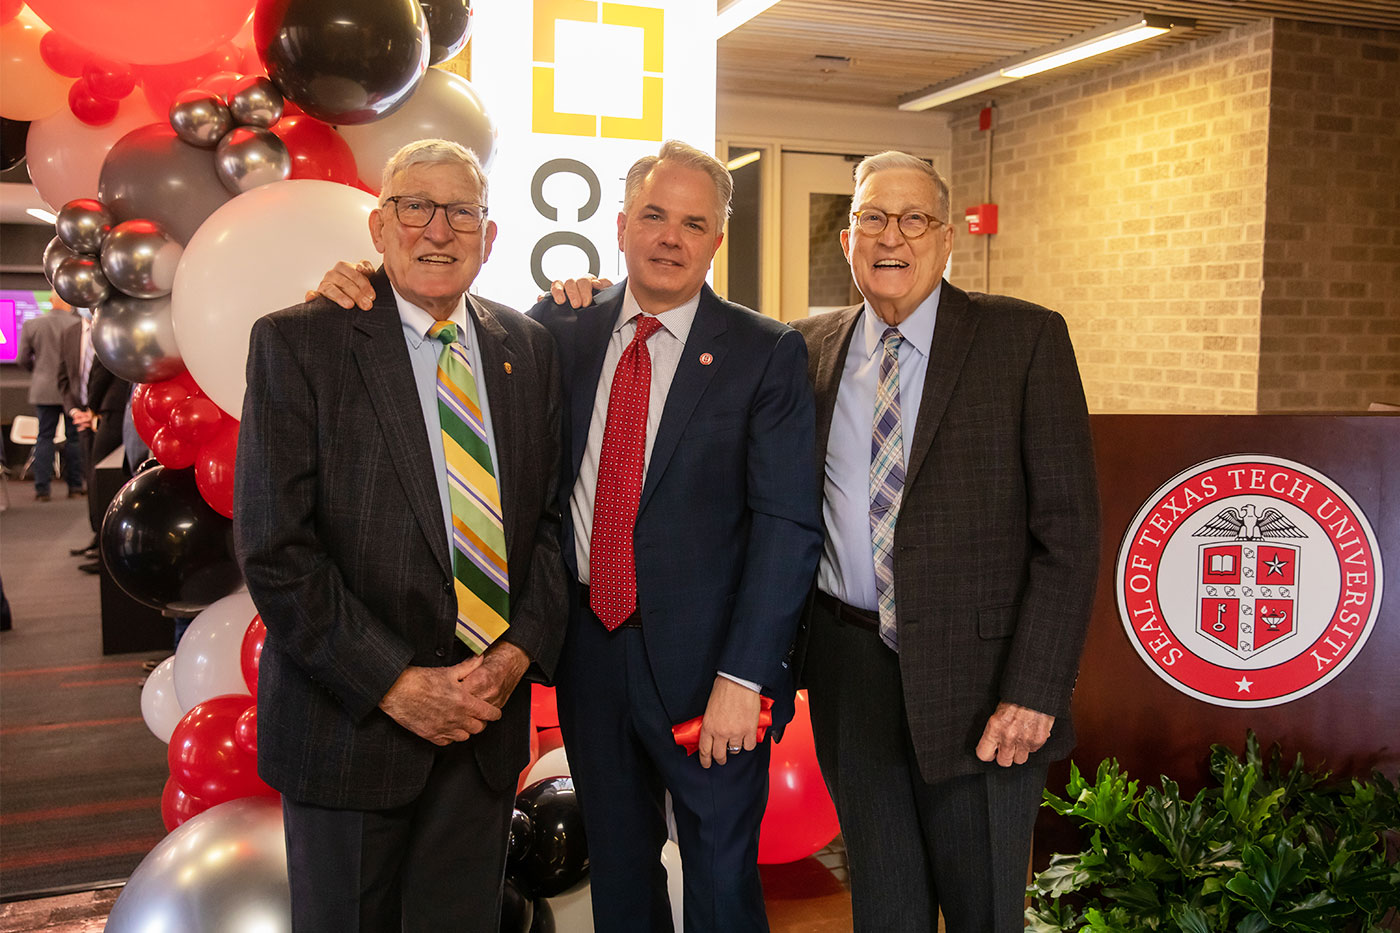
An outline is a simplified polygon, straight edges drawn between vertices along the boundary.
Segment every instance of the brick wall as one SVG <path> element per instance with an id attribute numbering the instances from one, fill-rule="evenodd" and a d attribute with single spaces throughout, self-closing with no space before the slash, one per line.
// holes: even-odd
<path id="1" fill-rule="evenodd" d="M 1371 401 L 1400 402 L 1400 35 L 1370 30 L 1278 21 L 1274 31 L 1259 379 L 1259 410 L 1362 409 Z"/>
<path id="2" fill-rule="evenodd" d="M 853 295 L 854 287 L 850 267 L 840 246 L 839 233 L 849 222 L 850 196 L 810 193 L 808 302 L 809 306 L 843 307 L 861 301 L 858 293 Z"/>

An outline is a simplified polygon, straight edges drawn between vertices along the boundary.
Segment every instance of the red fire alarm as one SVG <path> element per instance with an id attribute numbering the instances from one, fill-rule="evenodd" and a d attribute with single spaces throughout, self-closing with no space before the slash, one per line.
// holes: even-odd
<path id="1" fill-rule="evenodd" d="M 964 213 L 968 226 L 968 232 L 973 235 L 986 234 L 994 234 L 998 233 L 997 216 L 997 205 L 992 203 L 969 206 Z"/>

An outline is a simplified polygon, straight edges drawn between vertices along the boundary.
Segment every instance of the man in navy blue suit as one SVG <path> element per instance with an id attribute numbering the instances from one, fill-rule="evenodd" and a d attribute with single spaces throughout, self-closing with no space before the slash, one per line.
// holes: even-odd
<path id="1" fill-rule="evenodd" d="M 556 672 L 560 720 L 587 832 L 595 927 L 601 931 L 671 930 L 672 921 L 660 851 L 666 839 L 664 792 L 671 794 L 683 864 L 686 931 L 767 930 L 756 858 L 767 793 L 769 745 L 756 739 L 763 696 L 772 700 L 772 735 L 793 715 L 792 646 L 822 546 L 813 403 L 804 341 L 787 326 L 717 297 L 704 281 L 729 213 L 733 182 L 723 164 L 695 148 L 671 140 L 629 170 L 617 233 L 629 276 L 583 309 L 545 299 L 529 313 L 556 338 L 565 398 L 560 501 L 571 610 L 565 645 Z M 342 263 L 321 282 L 320 291 L 347 307 L 366 297 L 365 279 Z M 701 717 L 698 754 L 687 755 L 673 739 L 672 726 Z"/>

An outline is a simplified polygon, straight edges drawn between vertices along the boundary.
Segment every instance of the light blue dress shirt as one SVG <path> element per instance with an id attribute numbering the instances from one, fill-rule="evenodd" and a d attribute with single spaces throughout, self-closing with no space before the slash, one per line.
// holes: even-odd
<path id="1" fill-rule="evenodd" d="M 825 472 L 823 514 L 827 534 L 818 572 L 818 589 L 852 606 L 873 612 L 879 611 L 869 522 L 871 446 L 880 363 L 883 353 L 882 336 L 887 326 L 866 303 L 853 333 L 839 384 L 824 463 Z M 942 283 L 897 327 L 904 338 L 899 349 L 900 408 L 905 466 L 909 466 L 914 431 L 920 407 Z"/>
<path id="2" fill-rule="evenodd" d="M 394 293 L 411 362 L 431 454 L 448 543 L 453 540 L 452 520 L 437 396 L 437 368 L 439 353 L 446 349 L 440 341 L 427 338 L 427 333 L 436 320 L 426 311 L 410 302 L 395 290 Z M 499 486 L 502 481 L 490 408 L 479 349 L 479 336 L 469 324 L 463 296 L 449 319 L 458 325 L 458 342 L 465 346 L 477 387 L 492 467 Z"/>

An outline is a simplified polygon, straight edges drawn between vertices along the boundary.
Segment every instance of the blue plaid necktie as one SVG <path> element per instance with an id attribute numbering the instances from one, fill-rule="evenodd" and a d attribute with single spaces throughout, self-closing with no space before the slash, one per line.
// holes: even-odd
<path id="1" fill-rule="evenodd" d="M 903 338 L 896 328 L 888 327 L 882 335 L 883 353 L 880 364 L 872 437 L 870 476 L 870 520 L 872 549 L 877 590 L 880 638 L 892 649 L 898 650 L 895 604 L 893 549 L 895 531 L 905 478 L 902 423 L 900 406 L 898 350 Z"/>

